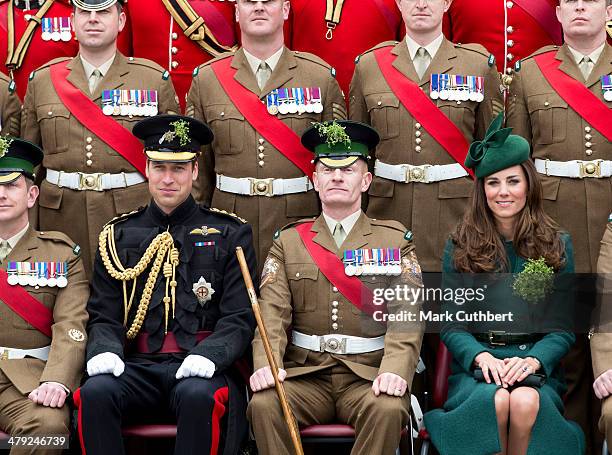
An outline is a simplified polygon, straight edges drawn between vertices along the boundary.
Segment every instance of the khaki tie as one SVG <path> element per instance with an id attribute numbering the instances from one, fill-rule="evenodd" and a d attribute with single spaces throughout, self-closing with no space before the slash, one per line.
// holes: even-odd
<path id="1" fill-rule="evenodd" d="M 586 82 L 591 72 L 594 65 L 592 60 L 587 56 L 584 56 L 580 62 L 579 67 L 583 76 Z"/>
<path id="2" fill-rule="evenodd" d="M 269 65 L 265 61 L 261 61 L 258 67 L 256 74 L 257 82 L 261 91 L 263 89 L 271 74 L 271 69 Z"/>
<path id="3" fill-rule="evenodd" d="M 99 69 L 95 69 L 92 73 L 90 77 L 88 82 L 90 93 L 93 94 L 99 82 L 102 77 L 102 74 Z"/>
<path id="4" fill-rule="evenodd" d="M 429 65 L 431 60 L 430 56 L 428 52 L 423 46 L 418 49 L 414 59 L 414 64 L 416 72 L 421 80 L 426 71 Z"/>
<path id="5" fill-rule="evenodd" d="M 333 238 L 338 248 L 339 247 L 340 247 L 344 241 L 346 237 L 346 234 L 340 222 L 337 222 L 335 226 L 333 234 Z"/>
<path id="6" fill-rule="evenodd" d="M 2 240 L 0 243 L 0 262 L 3 262 L 6 257 L 10 254 L 11 250 L 10 243 L 9 245 L 8 241 Z"/>

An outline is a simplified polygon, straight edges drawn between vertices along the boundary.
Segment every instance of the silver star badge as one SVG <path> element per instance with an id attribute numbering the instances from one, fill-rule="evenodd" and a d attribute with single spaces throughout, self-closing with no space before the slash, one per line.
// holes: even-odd
<path id="1" fill-rule="evenodd" d="M 196 284 L 194 282 L 192 289 L 197 298 L 199 304 L 204 306 L 204 304 L 212 299 L 212 296 L 215 292 L 210 283 L 209 283 L 201 276 Z"/>

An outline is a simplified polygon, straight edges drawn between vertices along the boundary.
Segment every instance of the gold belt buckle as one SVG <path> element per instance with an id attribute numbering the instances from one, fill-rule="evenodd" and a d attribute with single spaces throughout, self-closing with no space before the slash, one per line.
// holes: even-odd
<path id="1" fill-rule="evenodd" d="M 0 356 L 0 360 L 9 360 L 9 356 L 10 350 L 5 348 Z"/>
<path id="2" fill-rule="evenodd" d="M 346 337 L 341 340 L 337 338 L 330 338 L 326 340 L 321 336 L 320 346 L 321 344 L 321 353 L 326 351 L 336 353 L 344 353 L 346 350 Z"/>
<path id="3" fill-rule="evenodd" d="M 260 179 L 250 178 L 250 196 L 260 196 L 273 197 L 273 184 L 274 178 Z"/>
<path id="4" fill-rule="evenodd" d="M 95 173 L 91 174 L 79 173 L 79 190 L 103 191 L 101 183 L 101 180 L 103 173 Z"/>
<path id="5" fill-rule="evenodd" d="M 408 165 L 406 168 L 406 175 L 405 179 L 406 183 L 416 182 L 419 183 L 426 183 L 426 170 L 430 165 L 426 165 L 414 166 Z"/>
<path id="6" fill-rule="evenodd" d="M 580 162 L 580 178 L 597 178 L 601 177 L 601 159 L 596 161 Z"/>

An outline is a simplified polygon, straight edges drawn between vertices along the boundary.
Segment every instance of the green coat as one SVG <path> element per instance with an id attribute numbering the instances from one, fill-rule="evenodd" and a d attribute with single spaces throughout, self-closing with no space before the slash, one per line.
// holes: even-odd
<path id="1" fill-rule="evenodd" d="M 566 389 L 558 363 L 576 340 L 571 331 L 571 285 L 574 268 L 572 243 L 569 235 L 563 234 L 567 265 L 555 275 L 553 290 L 545 302 L 534 305 L 513 294 L 512 285 L 515 274 L 523 270 L 526 260 L 516 255 L 511 242 L 505 242 L 511 274 L 484 275 L 459 275 L 453 267 L 454 244 L 449 239 L 445 249 L 443 264 L 443 289 L 477 288 L 486 286 L 485 300 L 467 303 L 459 309 L 468 311 L 479 310 L 500 313 L 513 312 L 513 323 L 482 323 L 450 322 L 444 325 L 441 336 L 453 357 L 447 400 L 442 409 L 433 410 L 425 415 L 425 423 L 433 443 L 442 455 L 489 455 L 500 451 L 494 396 L 498 387 L 495 383 L 477 382 L 473 377 L 473 361 L 478 354 L 486 351 L 498 358 L 515 357 L 536 357 L 541 363 L 543 372 L 547 377 L 545 385 L 537 389 L 540 395 L 540 408 L 533 429 L 527 454 L 580 455 L 584 453 L 584 437 L 578 425 L 563 418 L 563 403 L 561 397 Z M 487 343 L 477 341 L 471 333 L 485 333 L 490 330 L 500 330 L 516 333 L 545 333 L 542 339 L 534 343 L 491 346 Z M 442 307 L 454 313 L 457 307 L 450 302 Z"/>

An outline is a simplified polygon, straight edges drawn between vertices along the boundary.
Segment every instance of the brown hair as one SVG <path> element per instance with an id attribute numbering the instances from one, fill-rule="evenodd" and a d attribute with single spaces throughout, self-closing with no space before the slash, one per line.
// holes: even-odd
<path id="1" fill-rule="evenodd" d="M 497 229 L 493 215 L 487 204 L 484 187 L 484 179 L 479 178 L 475 183 L 470 207 L 457 227 L 451 238 L 455 245 L 454 254 L 454 265 L 457 271 L 470 273 L 485 272 L 508 272 L 509 265 L 502 238 Z M 551 218 L 544 212 L 542 200 L 542 187 L 535 167 L 531 159 L 520 164 L 526 176 L 528 185 L 526 203 L 518 218 L 515 228 L 513 243 L 516 252 L 520 257 L 536 259 L 543 257 L 548 265 L 558 270 L 564 266 L 564 245 L 561 239 L 559 228 Z"/>

